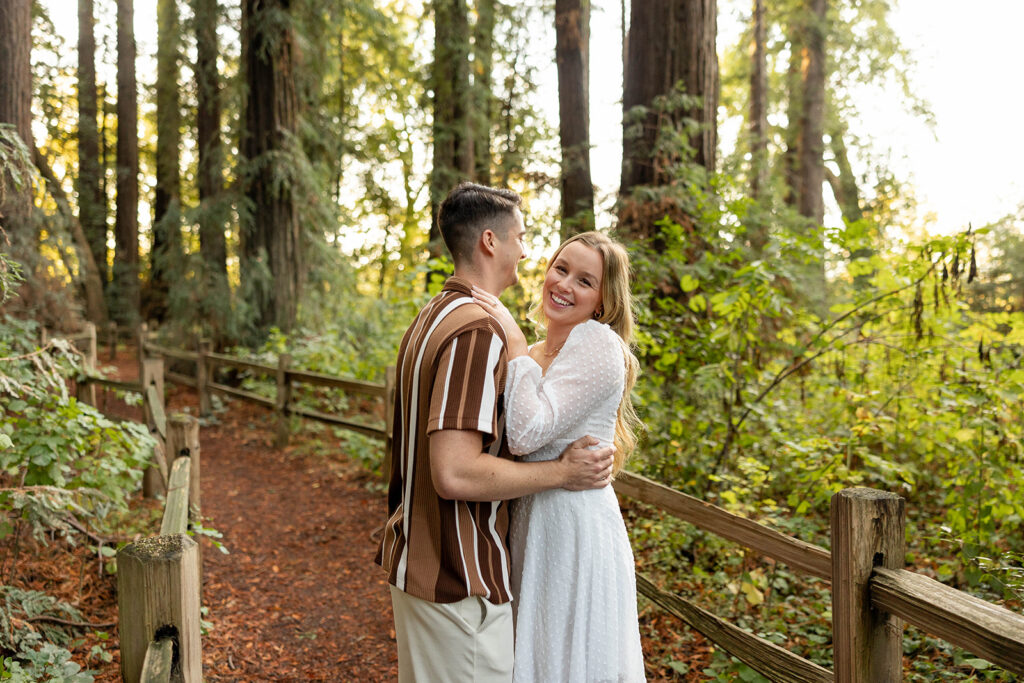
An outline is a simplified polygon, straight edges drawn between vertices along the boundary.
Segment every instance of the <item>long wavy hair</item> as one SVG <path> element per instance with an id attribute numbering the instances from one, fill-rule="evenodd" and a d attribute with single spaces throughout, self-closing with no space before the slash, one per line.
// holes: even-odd
<path id="1" fill-rule="evenodd" d="M 632 350 L 634 345 L 633 334 L 634 322 L 631 290 L 630 286 L 631 272 L 628 253 L 622 244 L 603 233 L 592 231 L 574 235 L 563 242 L 549 259 L 545 272 L 549 270 L 563 249 L 572 242 L 579 242 L 595 250 L 602 256 L 603 266 L 601 293 L 602 305 L 598 321 L 609 325 L 621 339 L 626 372 L 625 385 L 617 413 L 614 442 L 616 449 L 614 456 L 613 475 L 618 473 L 637 444 L 637 431 L 643 426 L 631 402 L 631 392 L 639 373 L 639 363 Z M 538 304 L 533 311 L 534 318 L 542 325 L 547 326 L 542 304 Z"/>

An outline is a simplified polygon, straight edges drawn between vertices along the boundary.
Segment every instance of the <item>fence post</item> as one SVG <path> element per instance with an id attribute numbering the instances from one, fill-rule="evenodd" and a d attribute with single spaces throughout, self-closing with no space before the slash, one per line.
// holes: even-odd
<path id="1" fill-rule="evenodd" d="M 212 349 L 212 343 L 208 340 L 200 339 L 197 344 L 196 375 L 196 381 L 197 391 L 199 398 L 199 410 L 200 416 L 207 417 L 212 414 L 212 404 L 208 384 L 210 380 L 209 373 L 209 366 L 207 362 L 206 356 Z"/>
<path id="2" fill-rule="evenodd" d="M 388 366 L 386 370 L 385 387 L 385 430 L 386 434 L 382 468 L 385 483 L 390 482 L 391 455 L 393 440 L 393 422 L 395 408 L 396 388 L 396 366 Z"/>
<path id="3" fill-rule="evenodd" d="M 151 434 L 155 435 L 159 443 L 155 461 L 144 473 L 143 484 L 143 495 L 147 498 L 153 498 L 166 491 L 166 484 L 169 471 L 166 456 L 167 451 L 165 442 L 156 424 L 156 410 L 161 414 L 165 414 L 164 403 L 164 362 L 162 358 L 143 358 L 140 372 L 140 386 L 143 399 L 144 420 Z M 162 404 L 158 408 L 150 404 L 148 394 L 148 389 L 150 385 L 155 386 L 157 398 Z"/>
<path id="4" fill-rule="evenodd" d="M 200 497 L 200 464 L 199 421 L 195 417 L 184 414 L 176 414 L 169 417 L 168 422 L 167 447 L 166 451 L 169 468 L 178 457 L 190 457 L 189 511 L 189 519 L 193 522 L 200 521 L 201 502 Z"/>
<path id="5" fill-rule="evenodd" d="M 107 342 L 109 347 L 108 358 L 109 361 L 113 361 L 116 359 L 117 337 L 117 325 L 115 321 L 111 320 L 107 322 L 106 329 Z"/>
<path id="6" fill-rule="evenodd" d="M 835 683 L 886 683 L 902 681 L 902 621 L 894 616 L 871 608 L 869 582 L 874 566 L 900 570 L 905 564 L 905 500 L 896 494 L 864 488 L 854 488 L 837 492 L 831 499 L 833 644 Z"/>
<path id="7" fill-rule="evenodd" d="M 145 346 L 148 336 L 148 326 L 145 322 L 139 324 L 136 330 L 137 353 L 140 377 L 141 377 L 143 362 L 146 357 Z"/>
<path id="8" fill-rule="evenodd" d="M 133 683 L 139 681 L 149 642 L 165 636 L 173 637 L 177 644 L 178 663 L 185 683 L 201 683 L 202 675 L 200 628 L 200 569 L 198 544 L 184 533 L 148 538 L 126 546 L 117 553 L 118 601 L 121 665 L 122 680 Z"/>
<path id="9" fill-rule="evenodd" d="M 83 356 L 83 370 L 86 375 L 91 375 L 95 373 L 97 362 L 97 344 L 96 325 L 91 322 L 87 322 L 84 329 L 86 340 L 85 349 L 81 349 Z M 77 385 L 77 399 L 90 405 L 97 406 L 95 383 L 86 381 L 86 383 Z"/>
<path id="10" fill-rule="evenodd" d="M 287 353 L 280 353 L 278 360 L 278 366 L 276 376 L 276 398 L 277 428 L 275 440 L 275 448 L 282 448 L 288 445 L 290 431 L 288 407 L 291 397 L 291 382 L 288 375 L 288 371 L 291 360 L 291 355 Z"/>

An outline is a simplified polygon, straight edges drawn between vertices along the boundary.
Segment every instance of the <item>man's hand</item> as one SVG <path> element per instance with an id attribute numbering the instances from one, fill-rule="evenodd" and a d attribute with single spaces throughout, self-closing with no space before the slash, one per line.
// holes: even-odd
<path id="1" fill-rule="evenodd" d="M 599 444 L 598 440 L 589 436 L 585 436 L 570 444 L 558 458 L 568 470 L 562 488 L 575 491 L 603 488 L 611 482 L 612 473 L 614 447 L 610 446 L 595 450 L 588 448 Z"/>

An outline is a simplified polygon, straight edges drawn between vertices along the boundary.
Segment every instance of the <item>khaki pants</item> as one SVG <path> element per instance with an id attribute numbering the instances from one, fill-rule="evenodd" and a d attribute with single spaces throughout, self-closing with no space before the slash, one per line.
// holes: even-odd
<path id="1" fill-rule="evenodd" d="M 391 591 L 399 658 L 399 683 L 509 683 L 512 679 L 514 647 L 511 603 L 496 605 L 478 597 L 471 597 L 455 603 L 433 603 L 410 595 L 391 585 Z"/>

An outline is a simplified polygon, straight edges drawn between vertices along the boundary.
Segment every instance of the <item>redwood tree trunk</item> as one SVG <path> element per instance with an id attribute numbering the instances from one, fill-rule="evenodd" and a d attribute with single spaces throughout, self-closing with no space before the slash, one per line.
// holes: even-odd
<path id="1" fill-rule="evenodd" d="M 754 0 L 752 22 L 749 133 L 751 156 L 750 184 L 752 197 L 756 200 L 762 199 L 766 193 L 768 182 L 768 167 L 767 76 L 765 15 L 764 0 Z M 749 242 L 755 254 L 761 254 L 768 240 L 768 224 L 759 218 L 749 219 Z"/>
<path id="2" fill-rule="evenodd" d="M 803 104 L 800 130 L 801 136 L 799 146 L 800 188 L 798 208 L 802 215 L 812 220 L 815 225 L 821 225 L 824 212 L 822 190 L 824 179 L 823 138 L 825 88 L 825 46 L 826 24 L 826 0 L 809 0 L 808 9 L 810 13 L 806 34 L 807 40 L 806 52 L 803 62 Z"/>
<path id="3" fill-rule="evenodd" d="M 437 212 L 441 202 L 449 190 L 458 182 L 472 177 L 474 159 L 470 132 L 469 117 L 471 102 L 468 64 L 469 46 L 469 27 L 466 0 L 433 0 L 435 27 L 434 58 L 431 77 L 434 115 L 433 128 L 433 164 L 430 183 L 431 219 L 429 242 L 430 256 L 435 257 L 443 253 L 443 244 L 437 224 Z"/>
<path id="4" fill-rule="evenodd" d="M 559 106 L 559 129 L 562 159 L 561 180 L 562 202 L 562 222 L 561 235 L 564 239 L 576 233 L 594 229 L 594 198 L 590 164 L 589 121 L 589 48 L 590 0 L 555 0 L 556 60 L 558 72 Z"/>
<path id="5" fill-rule="evenodd" d="M 767 112 L 767 97 L 768 93 L 764 7 L 764 0 L 753 0 L 753 25 L 751 49 L 751 66 L 749 128 L 752 158 L 751 193 L 756 198 L 760 198 L 767 185 L 767 137 L 768 133 Z"/>
<path id="6" fill-rule="evenodd" d="M 31 0 L 3 0 L 0 4 L 0 123 L 11 124 L 29 152 L 34 146 L 31 130 L 31 111 L 32 86 L 30 60 L 31 46 Z M 32 210 L 32 199 L 31 188 L 27 178 L 19 189 L 14 186 L 11 176 L 7 175 L 0 184 L 7 191 L 0 195 L 0 225 L 8 232 L 10 237 L 26 247 L 35 241 L 29 223 Z"/>
<path id="7" fill-rule="evenodd" d="M 181 118 L 179 93 L 180 59 L 179 55 L 180 33 L 177 0 L 157 0 L 157 72 L 156 95 L 157 139 L 156 164 L 156 185 L 154 194 L 152 244 L 150 255 L 150 283 L 148 309 L 150 315 L 162 321 L 167 313 L 169 290 L 182 260 L 182 250 L 180 224 L 180 174 Z"/>
<path id="8" fill-rule="evenodd" d="M 202 210 L 199 217 L 199 231 L 201 255 L 215 291 L 210 293 L 227 296 L 227 261 L 224 212 L 221 207 L 223 184 L 223 156 L 221 140 L 221 111 L 219 74 L 217 66 L 218 53 L 217 30 L 218 23 L 217 0 L 192 0 L 196 32 L 197 60 L 195 69 L 197 93 L 198 192 Z"/>
<path id="9" fill-rule="evenodd" d="M 473 178 L 475 182 L 486 185 L 491 184 L 491 133 L 493 121 L 493 99 L 491 74 L 493 67 L 495 17 L 495 0 L 477 0 L 477 19 L 473 29 L 473 83 L 472 128 L 474 164 L 473 169 Z"/>
<path id="10" fill-rule="evenodd" d="M 680 160 L 673 150 L 657 150 L 658 134 L 666 124 L 678 125 L 684 116 L 695 120 L 701 128 L 690 139 L 696 162 L 711 171 L 715 169 L 715 150 L 717 142 L 718 65 L 715 47 L 717 31 L 717 0 L 646 0 L 632 3 L 623 102 L 624 113 L 623 168 L 620 195 L 627 196 L 633 187 L 663 185 L 668 181 L 671 166 Z M 679 83 L 688 95 L 700 98 L 699 106 L 658 111 L 654 104 L 655 97 L 672 94 Z M 638 105 L 647 108 L 647 114 L 639 121 L 629 112 Z"/>
<path id="11" fill-rule="evenodd" d="M 251 213 L 242 224 L 243 284 L 248 291 L 257 329 L 261 334 L 275 325 L 286 332 L 295 324 L 302 271 L 301 238 L 297 207 L 290 179 L 280 180 L 282 157 L 288 159 L 299 153 L 294 139 L 297 123 L 297 103 L 294 68 L 294 30 L 290 23 L 290 0 L 245 0 L 243 4 L 243 44 L 247 89 L 246 110 L 242 149 L 250 170 L 246 194 L 251 203 Z"/>
<path id="12" fill-rule="evenodd" d="M 100 161 L 100 141 L 97 121 L 98 113 L 95 55 L 96 45 L 94 30 L 94 0 L 78 0 L 78 147 L 79 161 L 77 184 L 79 219 L 101 282 L 105 285 L 108 280 L 107 248 L 106 199 L 103 193 L 103 171 Z M 97 324 L 104 321 L 93 319 Z"/>
<path id="13" fill-rule="evenodd" d="M 133 0 L 117 0 L 117 132 L 116 155 L 116 198 L 114 288 L 112 295 L 113 311 L 117 321 L 124 324 L 134 324 L 139 316 L 138 184 L 137 92 L 135 64 L 136 48 L 133 27 Z"/>

